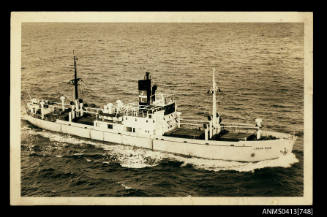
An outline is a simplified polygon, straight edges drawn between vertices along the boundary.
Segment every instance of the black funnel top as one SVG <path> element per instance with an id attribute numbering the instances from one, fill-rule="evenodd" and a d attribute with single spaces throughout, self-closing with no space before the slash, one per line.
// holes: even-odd
<path id="1" fill-rule="evenodd" d="M 151 80 L 150 73 L 148 72 L 146 72 L 144 78 L 144 80 L 139 80 L 138 83 L 139 97 L 139 105 L 150 105 L 151 89 Z M 145 97 L 146 95 L 146 100 L 145 100 L 144 96 Z M 144 97 L 141 97 L 142 96 Z"/>
<path id="2" fill-rule="evenodd" d="M 150 80 L 150 72 L 146 72 L 144 80 Z"/>

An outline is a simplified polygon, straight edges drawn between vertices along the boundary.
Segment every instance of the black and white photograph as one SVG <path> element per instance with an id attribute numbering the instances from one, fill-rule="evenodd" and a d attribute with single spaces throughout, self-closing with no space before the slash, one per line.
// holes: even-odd
<path id="1" fill-rule="evenodd" d="M 269 204 L 312 204 L 312 51 L 312 13 L 270 13 L 250 12 L 246 13 L 192 12 L 127 12 L 98 14 L 92 11 L 89 15 L 68 12 L 39 14 L 35 12 L 12 13 L 12 34 L 11 80 L 11 122 L 15 132 L 11 131 L 11 183 L 15 182 L 17 187 L 10 191 L 15 204 L 94 204 L 94 197 L 100 204 L 240 204 L 244 205 Z"/>

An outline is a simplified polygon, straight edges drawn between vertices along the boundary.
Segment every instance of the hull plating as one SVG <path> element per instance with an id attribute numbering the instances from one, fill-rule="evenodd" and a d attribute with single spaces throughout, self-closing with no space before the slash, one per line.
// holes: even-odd
<path id="1" fill-rule="evenodd" d="M 165 136 L 147 137 L 115 133 L 105 129 L 99 128 L 93 126 L 63 121 L 52 122 L 34 118 L 30 116 L 27 116 L 27 120 L 32 124 L 43 129 L 72 135 L 95 140 L 122 144 L 164 152 L 209 159 L 237 161 L 249 161 L 247 162 L 259 161 L 277 158 L 292 151 L 295 140 L 295 138 L 284 138 L 273 140 L 245 141 L 232 142 L 226 141 L 210 141 L 192 139 L 178 138 Z"/>

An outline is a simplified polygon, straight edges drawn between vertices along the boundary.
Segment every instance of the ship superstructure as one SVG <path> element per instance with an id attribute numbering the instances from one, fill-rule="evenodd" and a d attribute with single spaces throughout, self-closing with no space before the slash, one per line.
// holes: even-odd
<path id="1" fill-rule="evenodd" d="M 74 78 L 69 82 L 74 85 L 74 100 L 67 104 L 64 96 L 60 97 L 61 103 L 45 100 L 32 99 L 27 105 L 27 120 L 37 126 L 49 130 L 102 141 L 113 142 L 161 151 L 203 158 L 243 161 L 256 161 L 277 158 L 292 151 L 296 137 L 289 134 L 265 131 L 262 130 L 262 119 L 255 119 L 255 124 L 246 124 L 222 123 L 221 118 L 217 111 L 216 95 L 219 90 L 215 81 L 215 68 L 212 73 L 212 86 L 209 92 L 212 96 L 212 111 L 207 121 L 183 119 L 178 111 L 174 95 L 168 95 L 157 93 L 158 86 L 153 85 L 150 73 L 146 72 L 144 78 L 138 81 L 138 102 L 125 104 L 119 100 L 114 103 L 109 103 L 101 107 L 90 106 L 79 97 L 78 86 L 81 79 L 77 77 L 76 57 L 74 54 Z"/>

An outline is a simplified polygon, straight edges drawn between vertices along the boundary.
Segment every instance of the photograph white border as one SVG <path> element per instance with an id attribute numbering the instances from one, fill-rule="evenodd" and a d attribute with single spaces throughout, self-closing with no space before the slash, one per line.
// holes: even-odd
<path id="1" fill-rule="evenodd" d="M 10 204 L 13 205 L 312 205 L 313 199 L 313 113 L 312 109 L 313 103 L 313 12 L 11 12 L 10 73 Z M 21 190 L 21 90 L 21 27 L 24 22 L 40 22 L 113 23 L 165 23 L 170 22 L 181 23 L 304 23 L 304 149 L 304 189 L 302 197 L 21 197 Z"/>

